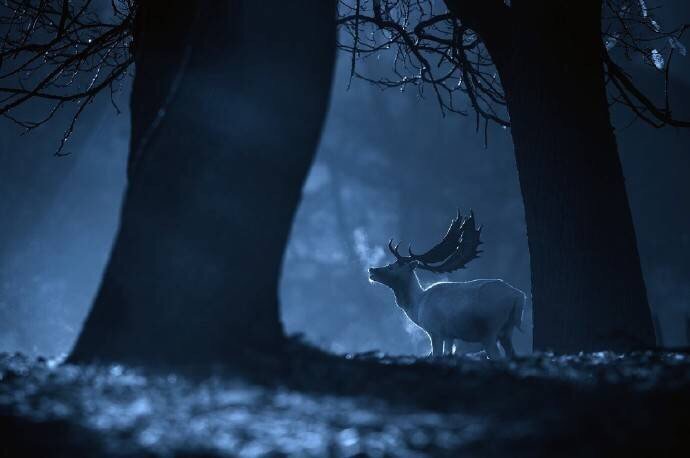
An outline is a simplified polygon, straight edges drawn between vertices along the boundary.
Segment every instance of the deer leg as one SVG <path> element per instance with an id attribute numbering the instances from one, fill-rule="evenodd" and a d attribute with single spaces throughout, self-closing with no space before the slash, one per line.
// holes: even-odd
<path id="1" fill-rule="evenodd" d="M 516 355 L 512 342 L 512 329 L 508 332 L 504 333 L 499 336 L 499 340 L 505 352 L 507 358 L 514 358 Z"/>
<path id="2" fill-rule="evenodd" d="M 443 352 L 443 339 L 435 335 L 430 335 L 432 348 L 431 349 L 431 356 L 442 356 Z"/>
<path id="3" fill-rule="evenodd" d="M 444 338 L 443 341 L 443 356 L 450 355 L 452 355 L 452 350 L 453 340 L 448 338 Z"/>
<path id="4" fill-rule="evenodd" d="M 483 342 L 483 345 L 489 358 L 493 360 L 501 358 L 501 354 L 497 344 L 496 336 Z"/>
<path id="5" fill-rule="evenodd" d="M 460 347 L 460 339 L 453 339 L 453 354 L 456 355 L 458 354 Z"/>

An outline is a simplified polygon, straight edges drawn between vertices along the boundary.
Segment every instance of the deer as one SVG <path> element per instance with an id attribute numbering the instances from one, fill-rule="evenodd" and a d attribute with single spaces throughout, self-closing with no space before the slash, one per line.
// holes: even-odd
<path id="1" fill-rule="evenodd" d="M 512 358 L 516 354 L 511 340 L 514 329 L 522 330 L 523 311 L 526 298 L 525 293 L 500 279 L 478 279 L 462 282 L 441 281 L 423 288 L 415 271 L 420 269 L 439 274 L 448 273 L 465 268 L 470 261 L 479 257 L 481 227 L 477 228 L 474 214 L 471 210 L 468 217 L 462 216 L 459 210 L 442 240 L 425 253 L 418 255 L 414 254 L 410 244 L 407 257 L 399 253 L 399 243 L 394 247 L 392 238 L 388 243 L 388 248 L 396 260 L 386 266 L 369 268 L 369 281 L 387 286 L 393 291 L 396 304 L 412 322 L 422 329 L 429 337 L 431 345 L 431 356 L 443 356 L 453 353 L 452 347 L 455 340 L 480 343 L 490 359 L 498 359 L 502 356 L 498 346 L 499 341 L 506 357 Z"/>

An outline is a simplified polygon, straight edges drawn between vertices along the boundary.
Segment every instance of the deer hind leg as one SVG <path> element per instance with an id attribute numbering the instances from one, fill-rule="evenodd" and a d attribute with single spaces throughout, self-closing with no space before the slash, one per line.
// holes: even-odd
<path id="1" fill-rule="evenodd" d="M 497 340 L 496 336 L 492 336 L 492 337 L 482 342 L 482 346 L 483 345 L 489 358 L 493 360 L 500 359 L 501 355 L 500 351 L 498 347 Z"/>
<path id="2" fill-rule="evenodd" d="M 466 347 L 463 347 L 463 341 L 460 339 L 454 339 L 454 353 L 455 355 L 462 354 L 464 354 L 463 355 L 467 353 L 467 351 Z"/>
<path id="3" fill-rule="evenodd" d="M 515 357 L 516 353 L 512 341 L 512 336 L 513 332 L 512 327 L 508 331 L 502 332 L 499 336 L 499 340 L 501 345 L 505 351 L 506 357 L 511 358 Z"/>
<path id="4" fill-rule="evenodd" d="M 506 357 L 511 358 L 515 357 L 516 355 L 512 342 L 512 338 L 514 327 L 513 321 L 509 320 L 503 327 L 500 332 L 498 337 L 501 345 L 505 353 Z"/>

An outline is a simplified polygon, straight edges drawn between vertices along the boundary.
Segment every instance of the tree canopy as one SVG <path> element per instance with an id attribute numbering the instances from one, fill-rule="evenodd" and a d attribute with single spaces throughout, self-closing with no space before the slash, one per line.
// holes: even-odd
<path id="1" fill-rule="evenodd" d="M 442 112 L 476 116 L 477 130 L 482 122 L 485 128 L 491 123 L 504 127 L 510 127 L 505 95 L 497 68 L 511 59 L 513 32 L 532 24 L 521 24 L 517 9 L 544 8 L 543 2 L 506 1 L 498 0 L 483 1 L 449 0 L 444 2 L 400 0 L 340 0 L 339 22 L 346 34 L 340 45 L 341 49 L 351 54 L 351 76 L 370 82 L 382 88 L 415 89 L 422 95 L 429 90 L 436 97 Z M 606 0 L 602 2 L 602 60 L 607 72 L 611 103 L 623 104 L 635 113 L 638 118 L 656 127 L 670 126 L 690 127 L 690 123 L 673 117 L 671 105 L 670 88 L 671 63 L 676 55 L 686 56 L 687 50 L 681 41 L 689 25 L 682 24 L 673 28 L 662 27 L 655 18 L 655 9 L 648 6 L 645 0 Z M 625 67 L 638 61 L 658 74 L 666 97 L 658 104 L 639 87 Z M 391 60 L 390 73 L 382 75 L 368 74 L 357 62 L 371 58 Z M 566 39 L 562 36 L 548 36 L 543 39 L 556 41 Z M 577 21 L 576 16 L 565 20 Z"/>
<path id="2" fill-rule="evenodd" d="M 521 27 L 515 10 L 529 8 L 543 8 L 542 2 L 491 0 L 340 0 L 338 23 L 344 32 L 339 47 L 352 55 L 350 76 L 368 81 L 382 88 L 415 89 L 422 94 L 431 90 L 443 113 L 475 114 L 477 129 L 492 123 L 506 128 L 510 126 L 504 92 L 496 66 L 510 58 L 512 31 Z M 3 39 L 0 50 L 0 115 L 29 131 L 50 120 L 59 109 L 71 109 L 74 114 L 59 143 L 57 154 L 61 153 L 80 116 L 98 94 L 118 91 L 133 62 L 134 32 L 136 0 L 114 0 L 106 5 L 92 0 L 49 2 L 38 0 L 6 0 L 0 7 Z M 603 4 L 602 60 L 606 70 L 611 102 L 625 105 L 640 119 L 654 126 L 690 127 L 690 122 L 673 117 L 670 81 L 671 65 L 676 55 L 685 56 L 687 51 L 681 40 L 690 24 L 662 28 L 655 16 L 656 9 L 643 0 L 603 0 Z M 664 96 L 659 102 L 637 86 L 625 65 L 638 62 L 659 74 Z M 357 62 L 370 58 L 392 59 L 391 72 L 385 75 L 369 75 Z M 44 115 L 36 117 L 36 110 L 22 110 L 28 102 L 40 103 Z M 565 37 L 553 36 L 544 39 L 561 41 Z"/>

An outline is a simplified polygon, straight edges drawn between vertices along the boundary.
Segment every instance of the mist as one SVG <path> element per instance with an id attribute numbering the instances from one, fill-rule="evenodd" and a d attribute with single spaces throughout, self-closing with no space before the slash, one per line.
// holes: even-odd
<path id="1" fill-rule="evenodd" d="M 690 3 L 679 0 L 608 0 L 600 2 L 374 1 L 345 0 L 185 2 L 114 0 L 48 2 L 5 0 L 0 6 L 0 332 L 0 456 L 673 456 L 687 447 L 687 407 L 690 403 L 690 68 L 686 35 Z"/>
<path id="2" fill-rule="evenodd" d="M 463 281 L 478 278 L 501 278 L 530 295 L 530 274 L 524 214 L 509 129 L 491 128 L 485 146 L 483 133 L 476 131 L 474 119 L 455 115 L 443 116 L 434 97 L 414 91 L 380 90 L 361 80 L 350 81 L 349 56 L 339 55 L 329 113 L 318 153 L 303 190 L 303 197 L 284 259 L 280 293 L 282 320 L 288 334 L 302 334 L 306 340 L 335 353 L 378 351 L 390 354 L 424 355 L 430 350 L 426 334 L 406 319 L 388 288 L 368 282 L 366 268 L 386 264 L 393 259 L 386 247 L 391 238 L 422 251 L 440 240 L 457 210 L 474 212 L 483 228 L 484 254 L 465 269 L 448 275 L 421 274 L 424 285 L 443 280 Z M 106 96 L 97 100 L 82 119 L 66 148 L 68 156 L 53 155 L 68 117 L 66 113 L 50 124 L 21 137 L 18 129 L 6 121 L 1 125 L 0 145 L 3 164 L 0 182 L 0 351 L 19 351 L 34 355 L 60 355 L 70 350 L 95 294 L 116 232 L 124 187 L 129 138 L 128 86 L 117 95 L 119 115 Z M 690 312 L 690 214 L 679 210 L 690 205 L 690 191 L 685 181 L 690 171 L 690 136 L 685 130 L 669 134 L 639 124 L 626 128 L 627 114 L 615 113 L 619 143 L 650 302 L 661 324 L 665 346 L 686 345 L 683 323 Z M 674 95 L 679 115 L 689 105 L 687 62 L 682 61 Z M 515 335 L 517 353 L 531 352 L 531 305 L 528 299 L 524 333 Z M 391 63 L 381 60 L 364 63 L 373 71 L 387 68 Z M 688 9 L 685 5 L 668 6 L 668 16 Z"/>

